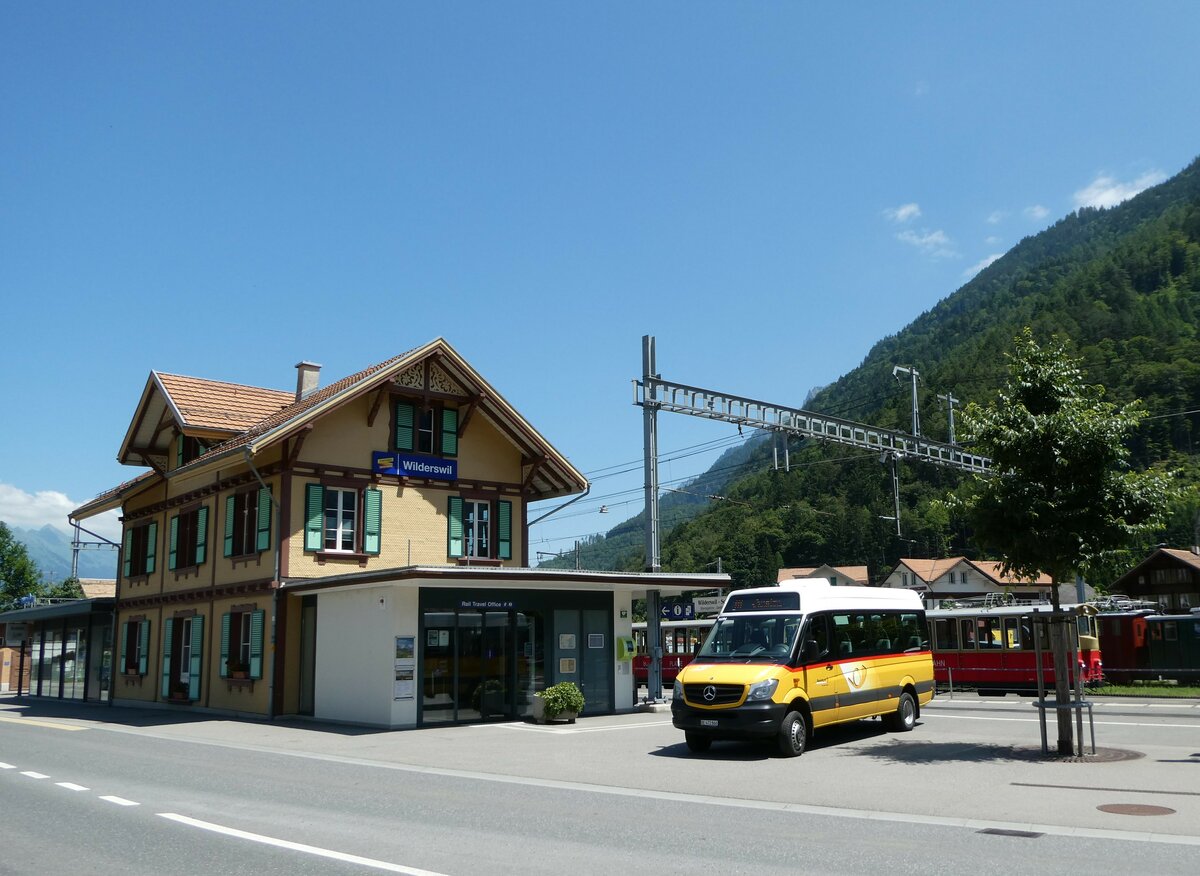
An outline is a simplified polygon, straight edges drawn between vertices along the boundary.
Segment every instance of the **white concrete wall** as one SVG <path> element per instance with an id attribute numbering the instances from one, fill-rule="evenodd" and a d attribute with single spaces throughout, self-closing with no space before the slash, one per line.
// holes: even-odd
<path id="1" fill-rule="evenodd" d="M 417 719 L 417 700 L 421 687 L 414 658 L 413 699 L 394 700 L 395 636 L 413 636 L 419 649 L 421 643 L 417 639 L 419 623 L 417 587 L 382 586 L 322 593 L 318 597 L 314 716 L 319 719 L 388 727 L 415 727 Z"/>

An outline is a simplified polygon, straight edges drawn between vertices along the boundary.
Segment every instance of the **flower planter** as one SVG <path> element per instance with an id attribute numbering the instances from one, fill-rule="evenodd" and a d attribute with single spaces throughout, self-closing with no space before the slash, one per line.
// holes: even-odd
<path id="1" fill-rule="evenodd" d="M 545 724 L 553 722 L 564 722 L 570 724 L 574 724 L 578 716 L 578 712 L 570 711 L 563 711 L 552 717 L 546 715 L 545 710 L 545 704 L 542 698 L 535 696 L 532 700 L 532 714 L 536 723 L 541 724 Z"/>

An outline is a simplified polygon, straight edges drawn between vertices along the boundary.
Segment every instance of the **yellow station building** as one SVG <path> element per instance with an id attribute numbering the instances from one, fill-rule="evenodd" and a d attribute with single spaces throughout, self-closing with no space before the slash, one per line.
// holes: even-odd
<path id="1" fill-rule="evenodd" d="M 76 522 L 118 508 L 124 522 L 112 638 L 111 700 L 117 704 L 145 704 L 269 717 L 295 715 L 393 728 L 526 717 L 535 691 L 562 680 L 574 681 L 584 690 L 589 714 L 630 708 L 635 691 L 626 639 L 631 636 L 632 601 L 655 589 L 663 595 L 728 585 L 728 575 L 565 571 L 530 567 L 529 503 L 585 493 L 588 480 L 443 339 L 439 339 L 322 387 L 317 364 L 299 363 L 294 393 L 151 371 L 119 449 L 120 462 L 149 469 L 74 511 Z"/>

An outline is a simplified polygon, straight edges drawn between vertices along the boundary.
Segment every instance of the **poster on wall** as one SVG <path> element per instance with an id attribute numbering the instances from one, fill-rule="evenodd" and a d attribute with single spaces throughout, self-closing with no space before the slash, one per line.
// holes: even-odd
<path id="1" fill-rule="evenodd" d="M 588 636 L 588 649 L 603 649 L 605 646 L 605 636 L 601 633 L 590 633 Z"/>
<path id="2" fill-rule="evenodd" d="M 576 638 L 575 634 L 564 633 L 559 635 L 559 650 L 574 650 L 576 647 Z"/>
<path id="3" fill-rule="evenodd" d="M 411 660 L 415 658 L 415 636 L 395 636 L 395 658 L 397 661 L 406 660 Z"/>
<path id="4" fill-rule="evenodd" d="M 576 673 L 576 658 L 559 658 L 559 675 L 571 675 Z"/>
<path id="5" fill-rule="evenodd" d="M 395 669 L 394 694 L 394 700 L 414 699 L 414 672 L 410 669 L 403 670 Z"/>

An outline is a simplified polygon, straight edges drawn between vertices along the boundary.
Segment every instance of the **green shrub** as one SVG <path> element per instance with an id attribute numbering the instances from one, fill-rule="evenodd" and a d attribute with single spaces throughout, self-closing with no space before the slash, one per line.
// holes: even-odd
<path id="1" fill-rule="evenodd" d="M 551 686 L 534 694 L 543 700 L 545 718 L 552 719 L 565 712 L 582 713 L 585 703 L 584 696 L 574 682 L 565 681 Z"/>

